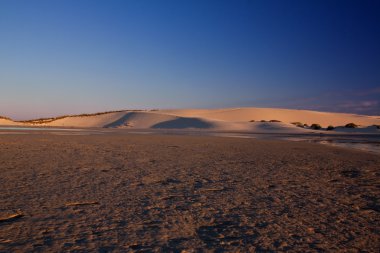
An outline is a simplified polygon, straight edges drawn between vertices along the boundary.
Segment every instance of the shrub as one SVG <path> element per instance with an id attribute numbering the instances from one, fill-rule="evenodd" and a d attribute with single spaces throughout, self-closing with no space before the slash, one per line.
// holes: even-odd
<path id="1" fill-rule="evenodd" d="M 271 120 L 268 122 L 282 122 L 279 120 Z"/>
<path id="2" fill-rule="evenodd" d="M 255 122 L 255 120 L 251 120 L 248 122 Z"/>
<path id="3" fill-rule="evenodd" d="M 349 123 L 344 126 L 347 128 L 356 128 L 359 126 L 353 123 Z"/>
<path id="4" fill-rule="evenodd" d="M 11 120 L 11 118 L 3 116 L 0 116 L 0 119 Z"/>
<path id="5" fill-rule="evenodd" d="M 318 130 L 322 128 L 319 124 L 314 123 L 314 124 L 311 125 L 310 128 L 316 130 Z"/>
<path id="6" fill-rule="evenodd" d="M 335 129 L 334 126 L 330 125 L 329 125 L 326 130 L 334 130 Z"/>
<path id="7" fill-rule="evenodd" d="M 303 127 L 307 128 L 308 126 L 309 128 L 308 124 L 304 123 L 306 124 L 303 124 Z"/>
<path id="8" fill-rule="evenodd" d="M 293 122 L 290 124 L 292 124 L 298 127 L 302 127 L 303 129 L 304 125 L 300 122 Z"/>
<path id="9" fill-rule="evenodd" d="M 266 120 L 262 120 L 259 122 L 268 122 Z"/>

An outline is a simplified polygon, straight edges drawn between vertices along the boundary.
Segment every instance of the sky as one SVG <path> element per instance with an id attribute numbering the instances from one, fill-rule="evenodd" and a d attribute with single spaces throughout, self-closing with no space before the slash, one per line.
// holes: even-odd
<path id="1" fill-rule="evenodd" d="M 374 0 L 299 0 L 251 0 L 214 0 L 152 1 L 146 0 L 45 0 L 0 0 L 0 115 L 21 119 L 125 109 L 187 108 L 268 107 L 303 109 L 380 115 L 380 1 Z"/>

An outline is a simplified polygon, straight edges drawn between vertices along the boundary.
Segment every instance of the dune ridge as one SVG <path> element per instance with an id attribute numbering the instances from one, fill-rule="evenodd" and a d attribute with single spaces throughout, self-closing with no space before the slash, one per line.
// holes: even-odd
<path id="1" fill-rule="evenodd" d="M 338 126 L 342 126 L 352 122 L 368 130 L 378 132 L 379 130 L 375 128 L 365 128 L 374 125 L 380 125 L 380 116 L 371 116 L 342 113 L 336 113 L 301 110 L 282 109 L 272 108 L 228 108 L 224 109 L 191 109 L 169 110 L 134 110 L 116 111 L 100 113 L 58 117 L 43 121 L 30 121 L 16 122 L 4 117 L 0 119 L 0 125 L 44 126 L 60 127 L 99 128 L 121 128 L 144 129 L 204 129 L 234 131 L 247 131 L 264 132 L 268 131 L 287 132 L 308 132 L 313 130 L 296 127 L 291 122 L 300 122 L 310 125 L 314 123 L 320 124 L 323 128 L 329 125 Z M 281 122 L 267 122 L 271 120 L 276 120 Z"/>

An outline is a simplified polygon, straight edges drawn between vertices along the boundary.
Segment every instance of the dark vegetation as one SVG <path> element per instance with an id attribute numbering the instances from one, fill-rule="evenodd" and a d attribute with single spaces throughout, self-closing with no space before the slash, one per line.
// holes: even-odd
<path id="1" fill-rule="evenodd" d="M 294 122 L 290 123 L 298 127 L 304 128 L 306 124 L 304 125 L 303 123 L 299 122 Z"/>
<path id="2" fill-rule="evenodd" d="M 334 126 L 330 125 L 329 125 L 326 130 L 334 130 L 336 128 Z"/>
<path id="3" fill-rule="evenodd" d="M 354 123 L 349 123 L 344 126 L 347 128 L 356 128 L 359 126 Z"/>
<path id="4" fill-rule="evenodd" d="M 268 122 L 282 122 L 279 120 L 271 120 Z"/>
<path id="5" fill-rule="evenodd" d="M 0 116 L 0 119 L 11 120 L 13 120 L 11 118 L 3 116 Z"/>
<path id="6" fill-rule="evenodd" d="M 320 130 L 322 127 L 318 124 L 315 123 L 311 125 L 310 128 L 316 130 Z"/>

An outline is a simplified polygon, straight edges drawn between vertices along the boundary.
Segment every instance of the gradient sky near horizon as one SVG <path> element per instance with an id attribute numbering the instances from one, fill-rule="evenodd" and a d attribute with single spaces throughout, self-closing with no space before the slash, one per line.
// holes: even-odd
<path id="1" fill-rule="evenodd" d="M 21 119 L 121 109 L 178 108 L 212 108 L 249 106 L 306 109 L 380 115 L 380 1 L 370 0 L 299 0 L 224 1 L 198 0 L 177 1 L 131 0 L 88 0 L 40 1 L 0 0 L 0 115 Z"/>

